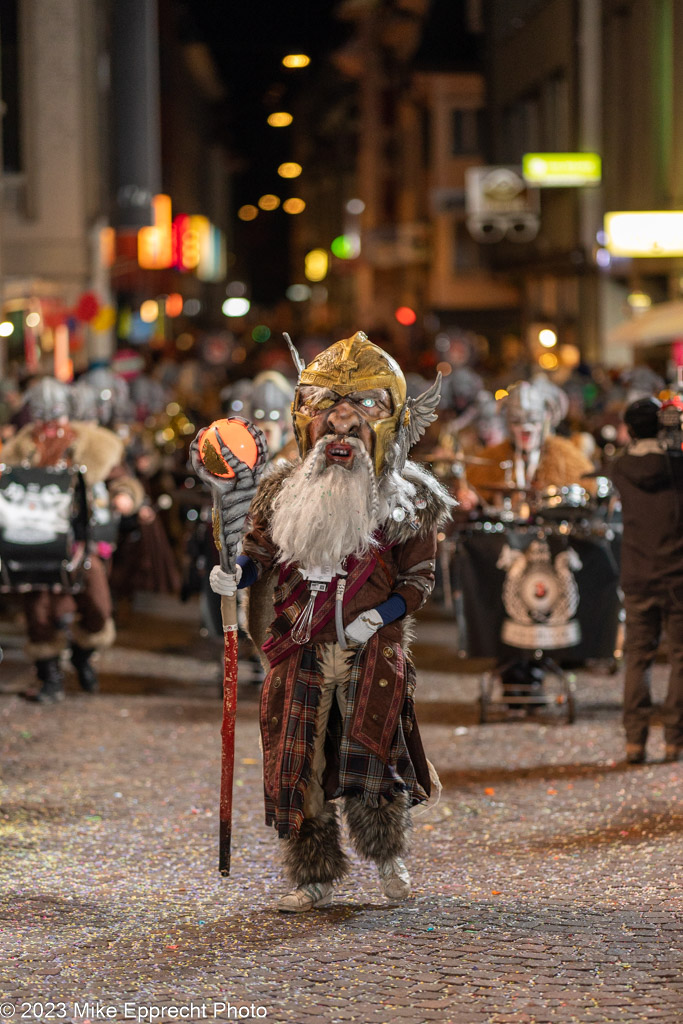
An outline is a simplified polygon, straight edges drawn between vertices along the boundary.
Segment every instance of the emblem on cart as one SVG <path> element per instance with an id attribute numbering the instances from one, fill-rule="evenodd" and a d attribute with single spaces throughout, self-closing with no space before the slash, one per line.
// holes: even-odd
<path id="1" fill-rule="evenodd" d="M 20 545 L 40 545 L 52 543 L 59 537 L 68 534 L 71 525 L 70 518 L 73 496 L 55 484 L 50 484 L 41 487 L 38 483 L 30 483 L 26 486 L 16 481 L 12 481 L 0 491 L 0 528 L 5 542 Z"/>
<path id="2" fill-rule="evenodd" d="M 547 541 L 543 538 L 533 539 L 525 551 L 504 545 L 496 565 L 507 572 L 503 587 L 503 603 L 508 617 L 503 622 L 501 638 L 508 645 L 525 649 L 554 649 L 577 645 L 581 639 L 580 623 L 574 617 L 579 603 L 579 591 L 574 573 L 583 566 L 576 551 L 570 547 L 560 552 L 553 559 Z"/>

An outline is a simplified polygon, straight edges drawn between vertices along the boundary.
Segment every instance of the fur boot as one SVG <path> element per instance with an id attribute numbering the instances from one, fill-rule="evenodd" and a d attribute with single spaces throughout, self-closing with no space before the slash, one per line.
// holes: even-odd
<path id="1" fill-rule="evenodd" d="M 345 797 L 345 812 L 351 840 L 359 856 L 379 863 L 403 856 L 407 852 L 408 836 L 412 824 L 407 793 L 401 791 L 390 801 L 382 800 L 379 807 L 367 806 L 360 797 Z"/>
<path id="2" fill-rule="evenodd" d="M 330 883 L 340 880 L 348 870 L 347 858 L 341 847 L 341 837 L 339 823 L 335 806 L 328 801 L 317 818 L 304 819 L 298 837 L 284 840 L 284 866 L 288 879 L 297 887 L 313 883 Z"/>

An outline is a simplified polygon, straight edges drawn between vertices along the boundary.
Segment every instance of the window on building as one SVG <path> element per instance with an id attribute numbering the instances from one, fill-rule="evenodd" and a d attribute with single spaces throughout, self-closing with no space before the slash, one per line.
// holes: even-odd
<path id="1" fill-rule="evenodd" d="M 570 150 L 570 118 L 568 82 L 564 74 L 559 73 L 547 79 L 542 88 L 541 95 L 541 107 L 542 137 L 541 148 L 545 151 L 556 151 L 561 152 Z"/>
<path id="2" fill-rule="evenodd" d="M 0 113 L 2 117 L 2 147 L 3 169 L 5 173 L 16 173 L 22 171 L 20 104 L 19 73 L 19 33 L 18 0 L 2 0 L 0 7 L 0 43 L 1 94 Z"/>
<path id="3" fill-rule="evenodd" d="M 451 148 L 452 154 L 456 156 L 467 155 L 478 155 L 482 149 L 482 111 L 469 109 L 457 109 L 452 111 L 452 144 Z"/>
<path id="4" fill-rule="evenodd" d="M 455 276 L 472 272 L 480 269 L 481 264 L 480 255 L 480 243 L 476 242 L 469 233 L 463 221 L 456 221 L 454 227 L 453 266 Z"/>

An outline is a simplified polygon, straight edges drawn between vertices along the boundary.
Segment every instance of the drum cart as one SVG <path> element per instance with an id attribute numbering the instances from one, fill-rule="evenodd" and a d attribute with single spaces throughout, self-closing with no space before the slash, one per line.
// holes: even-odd
<path id="1" fill-rule="evenodd" d="M 575 683 L 573 675 L 564 671 L 548 654 L 540 650 L 529 652 L 528 664 L 543 673 L 543 689 L 541 693 L 533 684 L 521 683 L 512 690 L 503 686 L 502 677 L 515 663 L 509 662 L 495 669 L 484 672 L 480 677 L 479 712 L 479 723 L 484 724 L 499 720 L 526 717 L 544 709 L 571 724 L 575 721 L 576 713 Z"/>
<path id="2" fill-rule="evenodd" d="M 549 489 L 513 509 L 507 501 L 502 509 L 489 508 L 477 519 L 458 523 L 455 533 L 456 615 L 460 647 L 467 657 L 493 659 L 495 666 L 480 675 L 479 721 L 517 720 L 541 714 L 571 724 L 577 715 L 574 675 L 561 667 L 562 662 L 614 661 L 620 622 L 621 604 L 618 590 L 620 529 L 605 505 L 590 499 L 581 487 Z"/>
<path id="3" fill-rule="evenodd" d="M 88 536 L 88 506 L 84 478 L 80 470 L 68 468 L 10 466 L 1 465 L 0 470 L 0 593 L 27 593 L 39 590 L 71 594 L 77 593 L 82 587 L 82 571 L 85 565 Z"/>

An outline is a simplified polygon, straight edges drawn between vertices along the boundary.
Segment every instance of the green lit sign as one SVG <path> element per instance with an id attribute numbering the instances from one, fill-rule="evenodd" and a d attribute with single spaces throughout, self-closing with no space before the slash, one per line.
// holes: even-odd
<path id="1" fill-rule="evenodd" d="M 601 180 L 601 157 L 594 153 L 528 153 L 522 157 L 522 172 L 526 183 L 544 187 L 574 187 L 599 184 Z"/>

